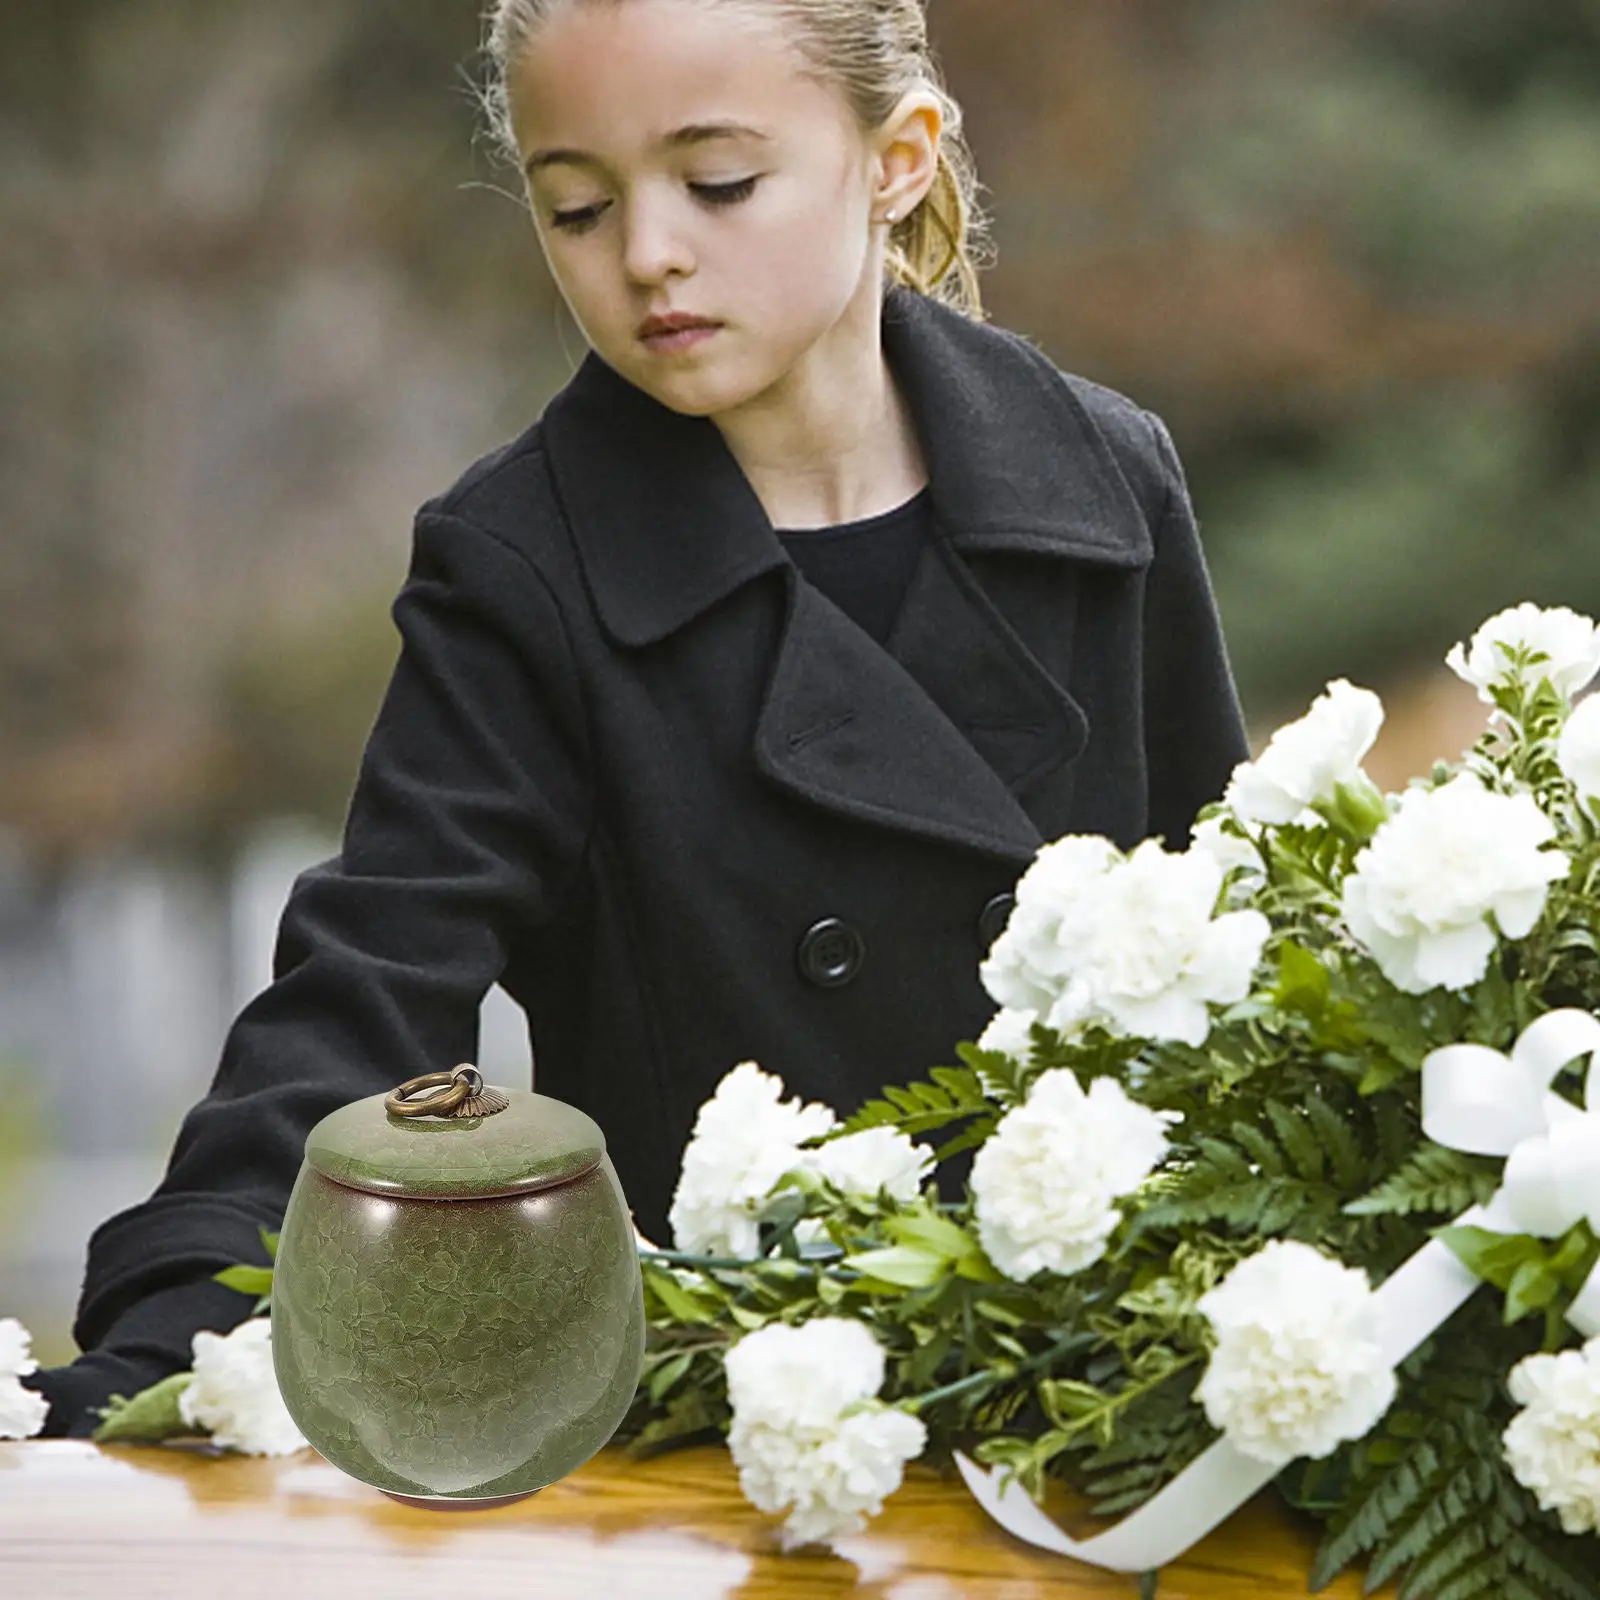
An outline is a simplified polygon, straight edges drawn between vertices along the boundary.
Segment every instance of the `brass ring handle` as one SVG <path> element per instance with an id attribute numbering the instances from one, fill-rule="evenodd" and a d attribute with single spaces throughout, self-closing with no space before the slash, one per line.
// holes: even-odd
<path id="1" fill-rule="evenodd" d="M 482 1077 L 475 1066 L 464 1064 L 451 1071 L 442 1071 L 419 1076 L 403 1083 L 385 1097 L 385 1108 L 393 1114 L 404 1117 L 416 1117 L 426 1115 L 449 1116 L 466 1098 L 482 1089 Z M 438 1090 L 419 1099 L 408 1098 L 412 1093 L 424 1089 Z"/>

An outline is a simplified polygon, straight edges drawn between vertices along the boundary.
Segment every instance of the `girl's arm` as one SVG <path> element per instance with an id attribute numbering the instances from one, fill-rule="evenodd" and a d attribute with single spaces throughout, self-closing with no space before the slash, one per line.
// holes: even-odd
<path id="1" fill-rule="evenodd" d="M 93 1235 L 73 1335 L 83 1350 L 181 1369 L 188 1366 L 196 1327 L 231 1328 L 254 1303 L 238 1293 L 235 1316 L 219 1317 L 216 1297 L 233 1294 L 205 1279 L 232 1262 L 267 1262 L 257 1230 L 278 1228 L 312 1125 L 338 1106 L 476 1057 L 479 1003 L 503 969 L 515 932 L 547 922 L 579 887 L 590 812 L 581 700 L 561 615 L 539 572 L 520 553 L 475 525 L 426 509 L 417 520 L 409 577 L 393 607 L 401 652 L 362 760 L 339 855 L 299 876 L 281 919 L 270 984 L 233 1022 L 210 1091 L 183 1117 L 165 1176 L 149 1199 L 106 1220 Z M 169 1289 L 167 1320 L 151 1315 L 150 1297 Z"/>

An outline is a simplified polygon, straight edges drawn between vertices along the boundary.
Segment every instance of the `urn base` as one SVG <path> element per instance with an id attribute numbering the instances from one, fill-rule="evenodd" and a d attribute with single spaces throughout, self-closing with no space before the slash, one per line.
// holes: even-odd
<path id="1" fill-rule="evenodd" d="M 427 1510 L 482 1510 L 503 1506 L 532 1497 L 539 1490 L 531 1490 L 487 1497 L 415 1496 L 384 1489 L 379 1492 L 404 1505 Z"/>

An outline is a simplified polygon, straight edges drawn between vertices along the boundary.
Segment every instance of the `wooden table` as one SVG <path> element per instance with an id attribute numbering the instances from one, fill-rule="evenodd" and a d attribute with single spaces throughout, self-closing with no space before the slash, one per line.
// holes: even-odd
<path id="1" fill-rule="evenodd" d="M 498 1509 L 436 1511 L 408 1508 L 357 1482 L 308 1449 L 283 1458 L 242 1458 L 194 1441 L 153 1447 L 100 1446 L 84 1441 L 0 1442 L 0 1596 L 5 1600 L 366 1600 L 465 1600 L 504 1596 L 525 1600 L 798 1600 L 852 1593 L 889 1600 L 1054 1600 L 1138 1595 L 1136 1579 L 1093 1570 L 1022 1544 L 988 1520 L 957 1478 L 917 1465 L 863 1534 L 840 1541 L 837 1554 L 782 1555 L 771 1520 L 744 1501 L 727 1451 L 704 1445 L 632 1465 L 615 1446 L 538 1495 Z M 1311 1539 L 1274 1500 L 1263 1497 L 1162 1574 L 1159 1600 L 1257 1600 L 1303 1594 Z M 1355 1600 L 1360 1584 L 1348 1574 L 1324 1595 Z"/>

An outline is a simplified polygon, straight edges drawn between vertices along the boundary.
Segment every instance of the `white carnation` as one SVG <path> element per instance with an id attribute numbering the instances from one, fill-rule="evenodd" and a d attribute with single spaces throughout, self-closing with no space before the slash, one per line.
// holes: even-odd
<path id="1" fill-rule="evenodd" d="M 1025 1066 L 1031 1062 L 1033 1049 L 1031 1030 L 1038 1019 L 1035 1013 L 1010 1007 L 1000 1007 L 990 1020 L 976 1042 L 980 1049 L 996 1051 Z M 984 1068 L 978 1068 L 978 1075 L 983 1094 L 997 1098 L 1003 1091 L 1002 1082 Z"/>
<path id="2" fill-rule="evenodd" d="M 729 1431 L 729 1445 L 744 1495 L 760 1510 L 774 1514 L 790 1509 L 779 1538 L 785 1551 L 809 1543 L 826 1543 L 860 1531 L 902 1481 L 905 1462 L 919 1456 L 926 1444 L 926 1427 L 917 1417 L 877 1402 L 841 1417 L 830 1428 L 798 1431 L 734 1423 Z"/>
<path id="3" fill-rule="evenodd" d="M 1561 852 L 1544 848 L 1556 831 L 1530 794 L 1491 794 L 1473 774 L 1462 772 L 1437 790 L 1412 789 L 1401 797 L 1398 810 L 1358 856 L 1343 889 L 1343 918 L 1352 935 L 1370 952 L 1389 981 L 1408 993 L 1422 993 L 1433 987 L 1463 988 L 1482 978 L 1496 944 L 1496 930 L 1510 939 L 1526 936 L 1542 913 L 1550 883 L 1565 876 L 1569 862 Z"/>
<path id="4" fill-rule="evenodd" d="M 1006 925 L 979 968 L 984 988 L 1003 1007 L 1044 1017 L 1056 1006 L 1073 958 L 1062 938 L 1091 915 L 1099 885 L 1120 856 L 1111 841 L 1099 835 L 1068 835 L 1042 846 L 1017 883 L 1015 904 Z"/>
<path id="5" fill-rule="evenodd" d="M 934 1154 L 928 1146 L 917 1144 L 901 1130 L 888 1127 L 873 1127 L 850 1134 L 805 1153 L 807 1164 L 845 1195 L 874 1200 L 883 1189 L 895 1200 L 907 1203 L 916 1199 L 922 1183 L 934 1166 Z"/>
<path id="6" fill-rule="evenodd" d="M 43 1395 L 22 1385 L 20 1377 L 38 1371 L 38 1363 L 30 1353 L 31 1335 L 25 1326 L 15 1317 L 0 1318 L 0 1439 L 21 1439 L 33 1437 L 41 1431 L 50 1409 L 50 1403 Z"/>
<path id="7" fill-rule="evenodd" d="M 846 1407 L 876 1395 L 885 1377 L 885 1353 L 865 1324 L 848 1318 L 821 1316 L 798 1326 L 772 1323 L 742 1338 L 726 1353 L 724 1364 L 730 1404 L 738 1416 L 775 1427 L 812 1427 L 830 1424 Z"/>
<path id="8" fill-rule="evenodd" d="M 1253 910 L 1213 915 L 1223 880 L 1223 869 L 1205 852 L 1172 854 L 1151 838 L 1123 858 L 1103 839 L 1072 836 L 1045 847 L 1018 883 L 1016 910 L 979 971 L 987 990 L 1003 1006 L 1032 1009 L 1059 1032 L 1095 1022 L 1113 1033 L 1202 1044 L 1211 1029 L 1208 1004 L 1228 1004 L 1244 998 L 1270 928 L 1265 917 Z"/>
<path id="9" fill-rule="evenodd" d="M 1009 1278 L 1024 1282 L 1043 1269 L 1063 1275 L 1080 1271 L 1100 1258 L 1118 1221 L 1117 1199 L 1134 1191 L 1161 1160 L 1167 1145 L 1162 1115 L 1131 1101 L 1119 1083 L 1109 1078 L 1096 1079 L 1087 1095 L 1070 1069 L 1050 1069 L 1036 1079 L 1025 1102 L 1004 1115 L 974 1158 L 970 1180 L 980 1241 L 993 1264 Z"/>
<path id="10" fill-rule="evenodd" d="M 1380 1345 L 1380 1311 L 1365 1273 L 1338 1263 L 1306 1244 L 1277 1240 L 1238 1264 L 1221 1284 L 1197 1302 L 1216 1332 L 1217 1344 L 1196 1394 L 1210 1420 L 1242 1454 L 1278 1467 L 1300 1457 L 1325 1458 L 1342 1442 L 1363 1437 L 1385 1413 L 1397 1393 L 1395 1375 Z"/>
<path id="11" fill-rule="evenodd" d="M 1479 699 L 1492 705 L 1494 688 L 1547 681 L 1569 699 L 1600 673 L 1600 628 L 1589 618 L 1564 607 L 1544 608 L 1527 601 L 1490 617 L 1472 637 L 1469 647 L 1457 643 L 1445 657 L 1450 670 L 1477 689 Z M 1510 660 L 1507 651 L 1522 651 L 1542 658 L 1526 668 L 1517 668 Z"/>
<path id="12" fill-rule="evenodd" d="M 204 1330 L 195 1333 L 192 1342 L 193 1378 L 178 1396 L 179 1413 L 189 1426 L 208 1431 L 217 1445 L 251 1455 L 285 1455 L 309 1446 L 283 1402 L 274 1370 L 270 1318 L 258 1317 L 245 1320 L 226 1335 Z"/>
<path id="13" fill-rule="evenodd" d="M 1264 869 L 1260 854 L 1251 842 L 1228 830 L 1221 815 L 1215 815 L 1196 822 L 1191 831 L 1190 852 L 1207 856 L 1215 861 L 1225 876 L 1232 872 L 1260 875 Z"/>
<path id="14" fill-rule="evenodd" d="M 1037 1018 L 1034 1012 L 1010 1007 L 1001 1007 L 990 1020 L 976 1042 L 980 1049 L 998 1051 L 1025 1065 L 1031 1059 L 1032 1049 L 1031 1029 Z"/>
<path id="15" fill-rule="evenodd" d="M 42 1394 L 24 1386 L 17 1375 L 3 1374 L 0 1378 L 0 1439 L 24 1439 L 33 1437 L 41 1432 L 50 1410 L 50 1403 Z"/>
<path id="16" fill-rule="evenodd" d="M 1376 739 L 1385 715 L 1378 695 L 1341 679 L 1331 682 L 1304 717 L 1277 730 L 1257 760 L 1244 762 L 1235 769 L 1223 802 L 1241 820 L 1282 826 L 1295 820 L 1306 808 L 1334 800 L 1338 786 L 1365 784 L 1361 763 Z"/>
<path id="17" fill-rule="evenodd" d="M 1600 801 L 1600 694 L 1585 699 L 1574 709 L 1563 730 L 1558 743 L 1557 758 L 1561 771 L 1574 786 L 1580 797 L 1592 802 Z"/>
<path id="18" fill-rule="evenodd" d="M 743 1337 L 724 1357 L 732 1417 L 728 1438 L 744 1494 L 761 1510 L 771 1513 L 790 1511 L 781 1536 L 785 1548 L 857 1532 L 901 1481 L 904 1462 L 919 1455 L 927 1435 L 921 1421 L 876 1400 L 886 1368 L 882 1349 L 866 1325 L 847 1318 L 824 1317 L 796 1326 L 771 1324 Z"/>
<path id="19" fill-rule="evenodd" d="M 31 1355 L 31 1333 L 16 1317 L 0 1317 L 0 1376 L 18 1376 L 31 1374 L 38 1370 L 37 1360 Z"/>
<path id="20" fill-rule="evenodd" d="M 1536 1496 L 1540 1509 L 1556 1511 L 1568 1535 L 1600 1531 L 1600 1336 L 1576 1350 L 1530 1356 L 1513 1368 L 1509 1378 L 1510 1395 L 1522 1407 L 1502 1435 L 1505 1457 L 1518 1481 Z"/>
<path id="21" fill-rule="evenodd" d="M 677 1251 L 753 1258 L 760 1242 L 756 1215 L 772 1187 L 787 1170 L 804 1165 L 809 1157 L 798 1148 L 804 1140 L 831 1131 L 839 1121 L 828 1106 L 815 1102 L 802 1106 L 798 1096 L 783 1102 L 783 1080 L 747 1061 L 730 1070 L 697 1114 L 668 1218 Z"/>

